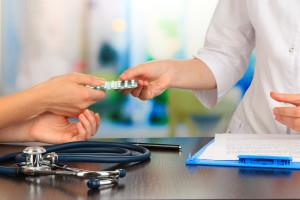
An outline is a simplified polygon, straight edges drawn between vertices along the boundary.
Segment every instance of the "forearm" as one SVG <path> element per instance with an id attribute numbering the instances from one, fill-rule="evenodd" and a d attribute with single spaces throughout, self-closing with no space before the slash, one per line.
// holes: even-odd
<path id="1" fill-rule="evenodd" d="M 0 111 L 1 109 L 0 116 L 0 130 L 22 120 L 29 118 L 30 116 L 37 115 L 45 111 L 41 103 L 41 99 L 40 101 L 41 96 L 38 93 L 38 91 L 34 91 L 34 89 L 29 89 L 15 94 L 10 95 L 0 98 Z"/>
<path id="2" fill-rule="evenodd" d="M 31 117 L 30 119 L 26 119 L 9 126 L 0 130 L 0 142 L 4 143 L 3 142 L 7 143 L 12 142 L 28 142 L 33 141 L 31 137 L 30 139 L 30 134 L 29 134 L 33 119 L 32 121 Z"/>
<path id="3" fill-rule="evenodd" d="M 205 63 L 198 59 L 186 59 L 184 60 L 172 59 L 170 60 L 166 60 L 166 65 L 169 69 L 170 68 L 171 73 L 170 71 L 171 80 L 170 87 L 175 88 L 189 89 L 198 90 L 203 90 L 216 89 L 217 86 L 215 78 L 212 72 L 209 68 Z"/>

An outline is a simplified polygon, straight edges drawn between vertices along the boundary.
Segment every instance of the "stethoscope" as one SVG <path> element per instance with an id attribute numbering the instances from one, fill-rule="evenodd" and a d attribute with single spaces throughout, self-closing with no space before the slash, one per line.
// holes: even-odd
<path id="1" fill-rule="evenodd" d="M 114 185 L 118 183 L 119 178 L 125 177 L 126 173 L 124 169 L 118 169 L 114 171 L 92 171 L 68 167 L 67 165 L 62 165 L 58 163 L 73 162 L 83 162 L 106 163 L 119 163 L 140 162 L 149 159 L 151 154 L 149 150 L 141 146 L 126 143 L 110 142 L 82 141 L 84 142 L 73 142 L 45 147 L 27 147 L 21 152 L 12 153 L 0 156 L 0 162 L 10 161 L 15 160 L 17 162 L 16 167 L 0 167 L 0 174 L 20 176 L 21 175 L 70 175 L 89 179 L 87 186 L 91 189 L 97 189 L 104 185 Z"/>

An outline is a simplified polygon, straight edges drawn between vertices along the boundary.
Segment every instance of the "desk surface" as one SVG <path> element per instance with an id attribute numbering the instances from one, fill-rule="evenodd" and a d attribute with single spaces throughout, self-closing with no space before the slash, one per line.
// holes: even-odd
<path id="1" fill-rule="evenodd" d="M 132 141 L 181 144 L 183 148 L 181 152 L 157 150 L 152 150 L 151 160 L 141 163 L 128 166 L 116 166 L 116 164 L 75 163 L 69 164 L 69 166 L 93 170 L 111 170 L 122 168 L 126 170 L 127 174 L 125 178 L 121 179 L 118 186 L 105 188 L 102 190 L 89 190 L 86 186 L 86 181 L 73 177 L 46 176 L 36 177 L 16 177 L 0 176 L 0 199 L 55 199 L 57 200 L 70 199 L 157 199 L 249 199 L 300 198 L 300 171 L 276 170 L 264 170 L 227 167 L 218 167 L 186 166 L 185 161 L 188 157 L 189 152 L 195 153 L 208 142 L 212 139 L 210 138 L 153 138 L 149 139 L 106 139 L 103 141 L 134 142 Z M 0 154 L 22 151 L 24 147 L 8 145 L 0 145 Z"/>

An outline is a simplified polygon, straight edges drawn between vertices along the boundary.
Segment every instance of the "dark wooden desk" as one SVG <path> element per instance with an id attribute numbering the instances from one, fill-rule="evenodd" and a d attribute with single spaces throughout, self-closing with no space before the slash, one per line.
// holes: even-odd
<path id="1" fill-rule="evenodd" d="M 207 143 L 212 138 L 153 138 L 151 139 L 112 139 L 103 141 L 131 141 L 165 143 L 181 144 L 183 148 L 181 152 L 154 150 L 152 152 L 151 160 L 141 163 L 128 166 L 118 166 L 111 164 L 104 164 L 84 163 L 70 164 L 70 166 L 92 170 L 109 170 L 121 168 L 125 169 L 127 173 L 126 177 L 120 180 L 119 186 L 105 188 L 99 191 L 93 191 L 88 189 L 84 180 L 74 177 L 45 176 L 37 177 L 16 177 L 0 176 L 0 199 L 53 199 L 57 200 L 70 199 L 261 199 L 265 198 L 270 199 L 280 198 L 284 199 L 295 198 L 300 199 L 300 171 L 263 170 L 235 168 L 186 166 L 185 162 L 190 152 L 194 153 Z M 11 152 L 20 151 L 25 147 L 6 145 L 0 145 L 0 155 Z"/>

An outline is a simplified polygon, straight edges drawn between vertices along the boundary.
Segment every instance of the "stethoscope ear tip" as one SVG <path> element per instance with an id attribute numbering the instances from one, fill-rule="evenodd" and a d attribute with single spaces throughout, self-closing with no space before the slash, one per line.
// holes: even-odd
<path id="1" fill-rule="evenodd" d="M 126 176 L 126 171 L 123 169 L 118 169 L 119 173 L 119 177 L 122 178 Z"/>
<path id="2" fill-rule="evenodd" d="M 101 184 L 100 185 L 100 180 L 96 179 L 92 179 L 88 181 L 87 184 L 88 188 L 93 189 L 99 189 L 99 188 Z"/>

